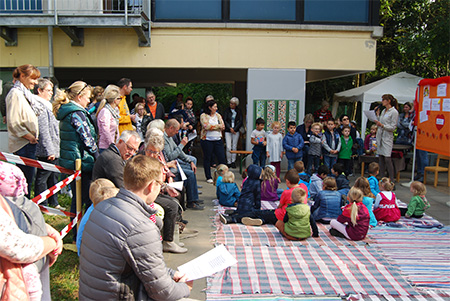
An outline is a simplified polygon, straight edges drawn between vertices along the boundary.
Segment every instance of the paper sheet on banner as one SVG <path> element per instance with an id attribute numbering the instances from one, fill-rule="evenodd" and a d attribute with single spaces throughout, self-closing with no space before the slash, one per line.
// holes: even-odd
<path id="1" fill-rule="evenodd" d="M 442 110 L 444 112 L 450 112 L 450 99 L 446 98 L 448 99 L 443 99 L 443 103 Z"/>
<path id="2" fill-rule="evenodd" d="M 374 122 L 378 120 L 378 116 L 377 118 L 376 114 L 374 110 L 365 110 L 364 113 L 370 121 Z"/>
<path id="3" fill-rule="evenodd" d="M 440 111 L 440 99 L 432 99 L 431 106 L 431 111 Z"/>
<path id="4" fill-rule="evenodd" d="M 177 167 L 181 177 L 182 182 L 183 181 L 187 179 L 187 178 L 178 161 L 176 161 L 177 163 Z"/>
<path id="5" fill-rule="evenodd" d="M 178 267 L 178 269 L 181 273 L 185 273 L 189 281 L 190 280 L 194 280 L 210 276 L 231 266 L 237 263 L 237 261 L 229 252 L 224 245 L 220 245 L 198 257 Z"/>
<path id="6" fill-rule="evenodd" d="M 427 111 L 421 111 L 419 117 L 420 124 L 421 123 L 428 121 L 428 116 Z"/>

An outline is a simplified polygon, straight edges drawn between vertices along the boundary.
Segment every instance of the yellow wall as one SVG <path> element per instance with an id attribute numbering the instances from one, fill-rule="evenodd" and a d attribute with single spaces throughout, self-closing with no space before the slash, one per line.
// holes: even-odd
<path id="1" fill-rule="evenodd" d="M 137 36 L 133 29 L 85 29 L 85 47 L 72 47 L 68 36 L 59 29 L 54 29 L 54 67 L 149 67 L 168 68 L 172 67 L 183 68 L 291 68 L 325 70 L 373 70 L 375 66 L 376 41 L 371 38 L 371 31 L 361 32 L 261 29 L 233 29 L 158 28 L 152 29 L 151 42 L 153 47 L 138 47 Z M 24 29 L 18 29 L 18 47 L 7 47 L 0 41 L 0 55 L 1 67 L 15 67 L 27 62 L 37 66 L 48 66 L 48 45 L 46 29 Z"/>

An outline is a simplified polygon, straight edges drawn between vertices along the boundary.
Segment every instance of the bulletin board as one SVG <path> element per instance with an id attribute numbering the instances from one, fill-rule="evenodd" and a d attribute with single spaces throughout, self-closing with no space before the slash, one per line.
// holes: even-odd
<path id="1" fill-rule="evenodd" d="M 281 132 L 284 136 L 287 132 L 287 125 L 289 121 L 295 121 L 297 124 L 298 118 L 299 100 L 254 100 L 254 117 L 253 124 L 254 126 L 257 118 L 263 118 L 265 121 L 265 131 L 271 131 L 271 124 L 275 121 L 279 121 L 281 124 Z"/>
<path id="2" fill-rule="evenodd" d="M 416 148 L 419 149 L 443 155 L 450 156 L 450 76 L 433 79 L 424 79 L 419 82 L 419 86 L 417 90 L 415 105 L 416 113 L 417 137 Z"/>

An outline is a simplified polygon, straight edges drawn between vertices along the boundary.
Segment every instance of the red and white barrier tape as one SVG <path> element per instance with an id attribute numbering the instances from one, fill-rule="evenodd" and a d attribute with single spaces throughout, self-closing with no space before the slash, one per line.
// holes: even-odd
<path id="1" fill-rule="evenodd" d="M 65 179 L 59 182 L 52 187 L 44 191 L 40 194 L 31 200 L 37 204 L 39 204 L 50 197 L 58 192 L 64 187 L 71 183 L 75 178 L 79 176 L 81 172 L 80 171 L 76 171 L 76 172 Z"/>
<path id="2" fill-rule="evenodd" d="M 75 213 L 73 213 L 50 207 L 41 205 L 37 205 L 39 206 L 41 211 L 45 213 L 51 214 L 58 215 L 62 216 L 75 217 Z"/>
<path id="3" fill-rule="evenodd" d="M 12 163 L 14 163 L 28 166 L 35 167 L 46 170 L 70 175 L 74 173 L 75 173 L 75 171 L 59 166 L 44 162 L 19 156 L 12 154 L 8 153 L 0 152 L 0 160 L 3 160 Z"/>
<path id="4" fill-rule="evenodd" d="M 61 238 L 62 239 L 70 232 L 77 223 L 79 218 L 80 218 L 81 214 L 81 212 L 78 212 L 76 217 L 72 220 L 73 221 L 69 224 L 60 232 Z"/>

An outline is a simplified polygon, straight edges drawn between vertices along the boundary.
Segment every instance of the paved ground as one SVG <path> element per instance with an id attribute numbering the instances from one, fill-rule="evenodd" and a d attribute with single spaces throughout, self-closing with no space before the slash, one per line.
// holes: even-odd
<path id="1" fill-rule="evenodd" d="M 181 240 L 189 250 L 187 254 L 171 254 L 165 253 L 165 258 L 168 266 L 174 268 L 200 255 L 213 248 L 212 239 L 212 233 L 214 230 L 211 223 L 211 217 L 215 215 L 213 208 L 212 200 L 215 199 L 215 186 L 206 183 L 203 168 L 199 167 L 197 173 L 198 184 L 204 186 L 199 189 L 203 192 L 199 198 L 205 201 L 205 211 L 199 211 L 187 210 L 182 216 L 189 221 L 188 228 L 199 230 L 198 237 Z M 438 188 L 434 188 L 432 184 L 432 177 L 430 173 L 427 197 L 431 204 L 431 208 L 427 212 L 427 213 L 446 225 L 450 225 L 450 188 L 446 187 L 447 179 L 447 174 L 441 174 Z M 206 287 L 206 279 L 196 280 L 191 294 L 191 298 L 201 300 L 206 300 L 206 295 L 204 291 Z M 408 203 L 411 197 L 409 187 L 404 187 L 401 185 L 396 185 L 396 189 L 395 193 L 400 200 Z M 402 172 L 400 183 L 409 183 L 412 172 Z M 239 169 L 233 169 L 236 176 L 236 182 L 240 184 L 242 180 L 239 174 Z M 355 181 L 356 177 L 350 177 L 351 184 Z M 286 189 L 285 184 L 281 184 L 280 188 Z"/>

